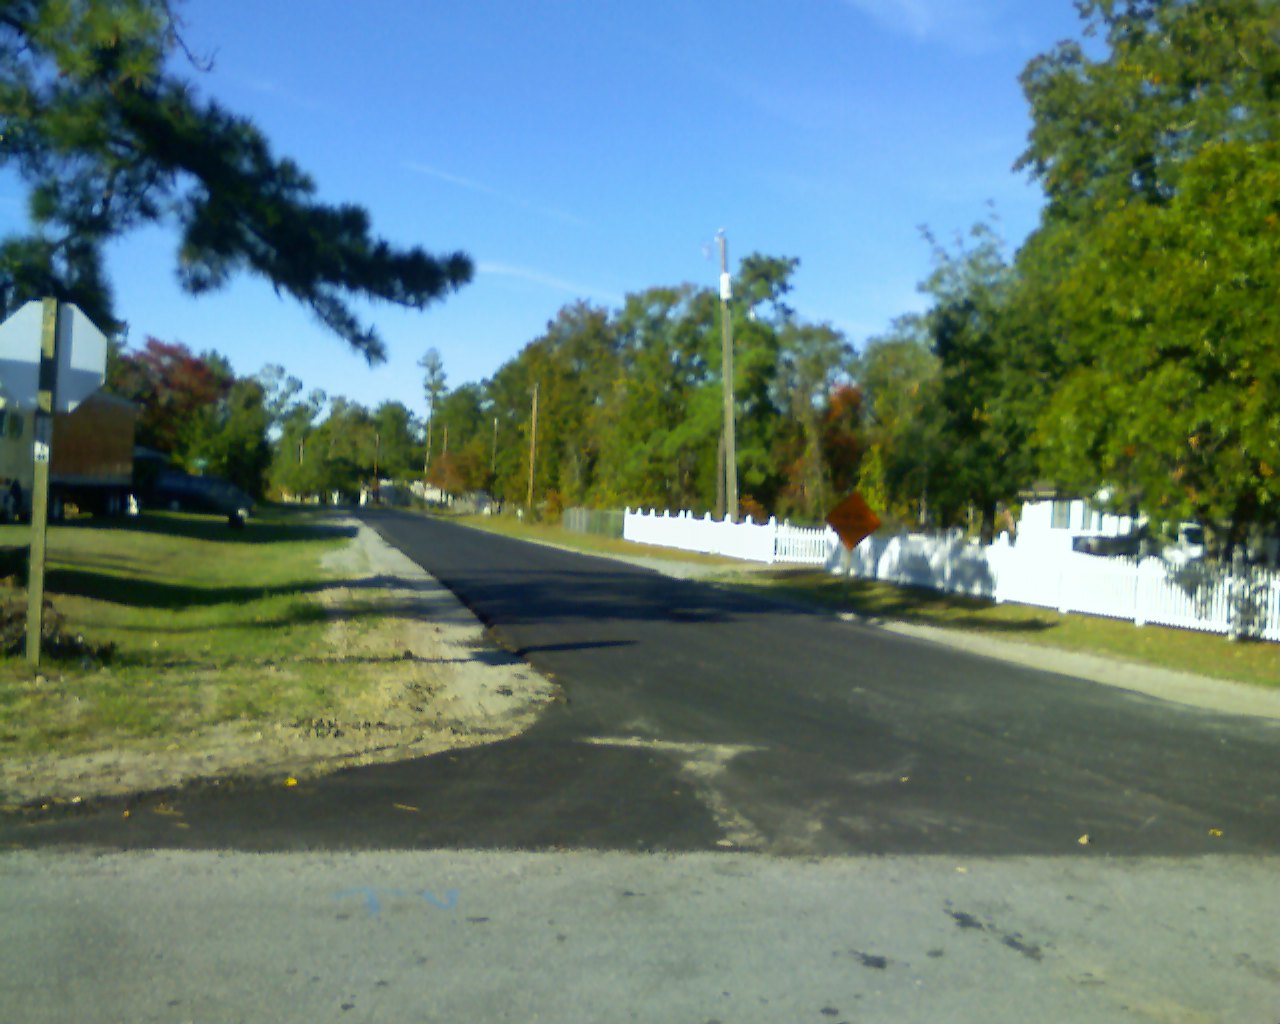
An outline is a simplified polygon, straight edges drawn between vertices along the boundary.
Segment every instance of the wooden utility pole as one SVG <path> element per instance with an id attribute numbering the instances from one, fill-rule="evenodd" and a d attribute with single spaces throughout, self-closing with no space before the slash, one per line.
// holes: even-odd
<path id="1" fill-rule="evenodd" d="M 32 501 L 26 644 L 26 660 L 34 671 L 39 669 L 41 653 L 49 496 L 49 483 L 53 411 L 55 399 L 59 305 L 55 299 L 47 298 L 43 300 L 40 364 L 34 439 L 34 475 Z"/>
<path id="2" fill-rule="evenodd" d="M 490 473 L 491 477 L 496 477 L 496 455 L 498 436 L 498 416 L 493 417 L 493 429 Z"/>
<path id="3" fill-rule="evenodd" d="M 727 240 L 722 230 L 717 236 L 721 263 L 720 286 L 722 324 L 722 366 L 724 413 L 723 435 L 724 439 L 725 512 L 732 521 L 737 521 L 739 509 L 736 463 L 732 331 L 729 300 L 732 296 L 732 286 L 727 264 Z"/>
<path id="4" fill-rule="evenodd" d="M 714 515 L 717 521 L 722 521 L 725 514 L 725 485 L 726 481 L 725 466 L 725 433 L 722 425 L 718 440 L 717 451 L 716 476 L 716 493 Z"/>
<path id="5" fill-rule="evenodd" d="M 426 452 L 424 458 L 424 466 L 423 473 L 424 481 L 428 478 L 431 460 L 432 438 L 433 414 L 433 403 L 429 410 L 426 438 Z"/>
<path id="6" fill-rule="evenodd" d="M 526 514 L 532 519 L 534 494 L 534 479 L 536 456 L 537 432 L 539 384 L 535 382 L 532 403 L 531 430 L 530 461 Z"/>

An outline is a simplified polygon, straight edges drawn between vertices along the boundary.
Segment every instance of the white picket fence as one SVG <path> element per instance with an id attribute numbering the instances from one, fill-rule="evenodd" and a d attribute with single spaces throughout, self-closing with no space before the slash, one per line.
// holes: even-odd
<path id="1" fill-rule="evenodd" d="M 838 536 L 831 530 L 799 528 L 772 518 L 766 523 L 755 524 L 749 515 L 742 523 L 713 519 L 709 513 L 698 518 L 689 512 L 675 513 L 628 509 L 624 513 L 623 536 L 625 540 L 706 554 L 715 554 L 771 564 L 775 563 L 827 565 L 839 544 Z"/>
<path id="2" fill-rule="evenodd" d="M 833 572 L 1009 602 L 1122 619 L 1139 625 L 1150 623 L 1280 642 L 1280 573 L 1257 569 L 1233 572 L 1199 562 L 1177 567 L 1158 558 L 1139 560 L 1101 557 L 1029 542 L 1013 545 L 1004 537 L 988 547 L 969 542 L 958 532 L 942 535 L 908 534 L 869 537 L 850 553 L 831 529 L 803 529 L 771 519 L 768 523 L 714 521 L 712 517 L 626 510 L 622 536 L 630 541 L 774 564 L 822 565 Z"/>

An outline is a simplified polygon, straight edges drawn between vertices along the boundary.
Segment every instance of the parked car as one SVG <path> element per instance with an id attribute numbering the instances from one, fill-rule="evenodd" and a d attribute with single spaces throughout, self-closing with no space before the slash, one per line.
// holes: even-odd
<path id="1" fill-rule="evenodd" d="M 146 507 L 180 511 L 226 515 L 231 526 L 242 526 L 255 508 L 251 497 L 233 484 L 220 478 L 208 476 L 195 476 L 176 470 L 164 470 L 154 477 L 142 493 L 142 504 Z"/>
<path id="2" fill-rule="evenodd" d="M 1206 554 L 1206 541 L 1204 528 L 1200 524 L 1192 522 L 1183 522 L 1178 526 L 1176 540 L 1164 548 L 1162 554 L 1166 561 L 1175 565 L 1184 565 L 1204 559 Z"/>

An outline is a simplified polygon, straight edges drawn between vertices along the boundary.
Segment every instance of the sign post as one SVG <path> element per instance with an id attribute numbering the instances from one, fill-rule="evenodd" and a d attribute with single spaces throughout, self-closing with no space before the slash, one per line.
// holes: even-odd
<path id="1" fill-rule="evenodd" d="M 100 387 L 104 381 L 107 343 L 105 335 L 75 306 L 49 298 L 26 303 L 0 325 L 0 391 L 11 408 L 34 409 L 33 473 L 26 654 L 33 671 L 39 668 L 42 630 L 53 415 L 72 411 L 86 398 Z"/>
<path id="2" fill-rule="evenodd" d="M 39 670 L 42 636 L 52 424 L 57 379 L 59 303 L 54 299 L 45 298 L 43 303 L 38 385 L 36 400 L 34 443 L 34 476 L 32 502 L 26 646 L 26 658 L 33 671 Z"/>

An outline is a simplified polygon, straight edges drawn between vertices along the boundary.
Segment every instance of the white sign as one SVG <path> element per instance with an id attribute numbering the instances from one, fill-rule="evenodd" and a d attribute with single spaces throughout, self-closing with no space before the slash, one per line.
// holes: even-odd
<path id="1" fill-rule="evenodd" d="M 38 390 L 42 325 L 42 302 L 32 300 L 21 307 L 0 325 L 0 391 L 10 404 L 26 408 L 34 407 Z"/>
<path id="2" fill-rule="evenodd" d="M 102 386 L 105 378 L 107 338 L 79 308 L 71 304 L 64 304 L 60 310 L 58 340 L 58 362 L 55 412 L 70 412 Z"/>
<path id="3" fill-rule="evenodd" d="M 41 441 L 34 442 L 34 461 L 37 463 L 48 463 L 50 460 L 50 445 Z"/>
<path id="4" fill-rule="evenodd" d="M 72 412 L 83 400 L 100 388 L 104 380 L 107 344 L 105 335 L 73 304 L 61 304 L 57 337 L 58 358 L 55 412 Z M 37 402 L 43 318 L 43 302 L 34 300 L 25 304 L 0 325 L 0 391 L 10 404 L 22 408 L 34 408 Z"/>

